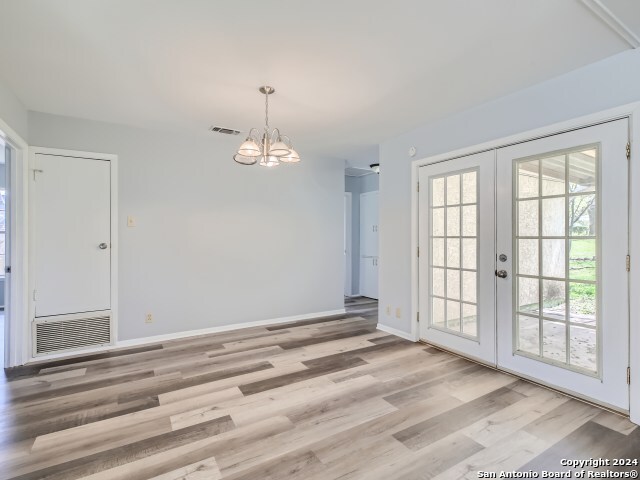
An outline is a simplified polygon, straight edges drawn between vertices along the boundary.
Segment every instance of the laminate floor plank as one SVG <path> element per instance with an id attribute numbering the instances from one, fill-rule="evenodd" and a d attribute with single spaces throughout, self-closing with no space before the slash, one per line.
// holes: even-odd
<path id="1" fill-rule="evenodd" d="M 6 371 L 0 385 L 0 479 L 178 480 L 277 479 L 332 480 L 387 479 L 476 479 L 479 471 L 558 469 L 559 458 L 622 457 L 640 455 L 640 430 L 628 419 L 464 359 L 434 347 L 415 344 L 376 329 L 378 305 L 375 300 L 359 297 L 345 299 L 345 314 L 264 327 L 240 329 L 52 361 L 46 361 Z"/>

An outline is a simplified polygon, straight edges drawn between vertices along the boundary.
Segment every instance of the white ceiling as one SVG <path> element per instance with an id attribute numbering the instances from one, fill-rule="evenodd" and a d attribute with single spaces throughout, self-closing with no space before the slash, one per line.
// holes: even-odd
<path id="1" fill-rule="evenodd" d="M 523 88 L 625 50 L 630 46 L 578 0 L 339 0 L 308 1 L 292 0 L 63 0 L 0 0 L 0 80 L 15 92 L 27 109 L 158 129 L 207 133 L 209 125 L 218 125 L 243 130 L 263 124 L 263 100 L 256 87 L 269 83 L 278 90 L 271 102 L 271 124 L 291 136 L 300 154 L 317 153 L 353 160 L 353 165 L 368 165 L 378 142 L 425 123 Z M 640 17 L 640 3 L 636 0 L 608 0 L 620 5 L 625 14 Z"/>

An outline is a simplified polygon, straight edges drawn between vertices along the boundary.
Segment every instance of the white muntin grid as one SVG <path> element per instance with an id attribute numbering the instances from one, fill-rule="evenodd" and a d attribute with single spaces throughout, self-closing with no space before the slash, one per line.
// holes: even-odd
<path id="1" fill-rule="evenodd" d="M 600 148 L 599 144 L 591 144 L 514 160 L 514 205 L 513 232 L 514 270 L 513 295 L 514 353 L 585 374 L 600 377 L 602 360 L 600 348 L 601 322 L 600 314 L 601 292 L 599 285 L 601 268 L 600 241 L 600 179 L 599 168 Z M 570 267 L 571 241 L 591 241 L 595 243 L 595 280 L 571 278 Z M 593 196 L 595 204 L 595 235 L 572 235 L 570 222 L 572 198 Z M 596 350 L 595 370 L 574 364 L 571 358 L 572 328 L 595 330 Z M 570 294 L 572 285 L 593 285 L 596 291 L 595 300 L 595 316 L 593 325 L 572 320 Z M 570 155 L 592 150 L 594 152 L 593 167 L 594 184 L 593 189 L 574 191 L 570 190 L 572 170 L 577 167 L 570 165 Z M 562 178 L 558 180 L 564 183 L 563 193 L 545 194 L 543 190 L 543 181 L 554 181 L 544 178 L 544 164 L 551 159 L 563 158 Z M 555 199 L 563 200 L 564 213 L 563 217 L 562 234 L 545 234 L 544 215 L 545 203 Z M 556 282 L 564 286 L 564 311 L 562 316 L 556 313 L 552 315 L 545 312 L 544 299 L 544 282 Z M 557 326 L 564 329 L 564 359 L 552 358 L 544 352 L 544 326 Z M 521 349 L 520 317 L 538 320 L 538 354 Z M 523 202 L 537 202 L 537 235 L 520 235 L 520 209 Z M 538 298 L 537 308 L 528 311 L 521 308 L 519 291 L 520 279 L 537 280 Z M 563 255 L 562 275 L 544 275 L 550 269 L 544 260 L 545 246 L 553 242 L 561 246 Z M 535 242 L 537 255 L 537 273 L 521 273 L 520 250 L 521 241 Z M 527 164 L 535 165 L 536 171 L 528 170 L 537 179 L 538 193 L 534 196 L 521 196 L 519 179 L 522 165 Z"/>
<path id="2" fill-rule="evenodd" d="M 478 255 L 479 243 L 478 239 L 479 223 L 479 169 L 476 167 L 429 177 L 429 245 L 428 260 L 431 289 L 429 295 L 430 327 L 450 333 L 477 340 L 479 327 L 478 316 Z M 475 178 L 475 184 L 472 192 L 464 188 L 464 175 Z M 456 181 L 457 198 L 450 199 L 448 184 Z M 442 203 L 433 204 L 436 189 L 442 192 Z M 441 258 L 433 258 L 437 243 Z M 471 282 L 467 282 L 468 293 L 465 288 L 465 278 L 473 277 Z M 470 253 L 471 260 L 465 263 L 465 253 Z M 441 304 L 439 316 L 435 310 L 437 304 Z M 464 222 L 469 216 L 473 216 L 473 222 Z M 444 325 L 434 320 L 442 317 Z M 467 317 L 475 317 L 471 320 L 464 323 Z M 435 186 L 441 182 L 442 186 Z M 453 255 L 449 255 L 450 249 Z"/>

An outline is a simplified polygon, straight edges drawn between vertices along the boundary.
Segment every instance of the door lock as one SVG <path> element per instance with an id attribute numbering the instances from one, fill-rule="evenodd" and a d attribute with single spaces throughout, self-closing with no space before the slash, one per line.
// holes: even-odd
<path id="1" fill-rule="evenodd" d="M 506 270 L 497 270 L 495 273 L 496 276 L 500 278 L 507 278 L 508 274 Z"/>
<path id="2" fill-rule="evenodd" d="M 504 254 L 500 254 L 499 257 L 498 257 L 501 262 L 506 262 L 507 260 L 507 256 Z"/>
<path id="3" fill-rule="evenodd" d="M 108 244 L 106 243 L 100 243 L 98 246 L 98 248 L 103 250 L 108 248 Z"/>

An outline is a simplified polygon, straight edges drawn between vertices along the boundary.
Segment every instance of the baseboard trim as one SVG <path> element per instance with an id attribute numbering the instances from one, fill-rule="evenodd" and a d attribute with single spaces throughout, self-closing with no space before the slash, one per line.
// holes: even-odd
<path id="1" fill-rule="evenodd" d="M 380 323 L 378 323 L 376 327 L 377 329 L 394 335 L 412 342 L 416 342 L 416 339 L 413 338 L 411 334 Z"/>
<path id="2" fill-rule="evenodd" d="M 318 312 L 264 320 L 234 324 L 180 332 L 158 335 L 127 340 L 118 341 L 111 345 L 106 345 L 102 347 L 94 347 L 82 350 L 83 351 L 76 350 L 72 352 L 40 356 L 29 360 L 27 364 L 47 362 L 52 360 L 63 359 L 90 354 L 116 350 L 123 348 L 138 346 L 203 335 L 218 333 L 255 327 L 266 326 L 288 323 L 304 320 L 341 315 L 346 313 L 345 308 L 333 310 Z"/>
<path id="3" fill-rule="evenodd" d="M 174 333 L 120 341 L 116 343 L 116 347 L 128 347 L 168 341 L 178 339 L 202 335 L 218 333 L 254 327 L 267 326 L 304 320 L 345 314 L 346 310 L 342 309 L 304 314 L 265 320 L 220 326 Z"/>

